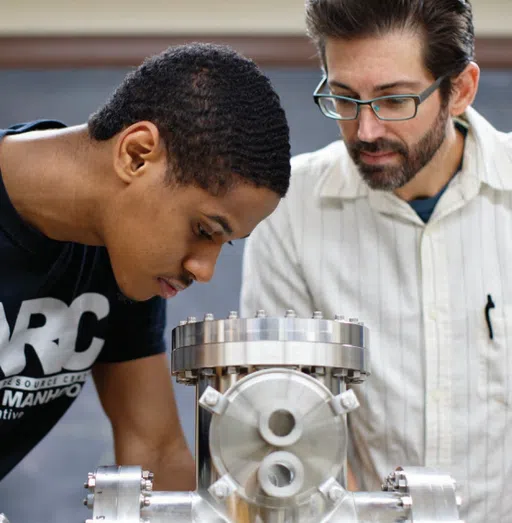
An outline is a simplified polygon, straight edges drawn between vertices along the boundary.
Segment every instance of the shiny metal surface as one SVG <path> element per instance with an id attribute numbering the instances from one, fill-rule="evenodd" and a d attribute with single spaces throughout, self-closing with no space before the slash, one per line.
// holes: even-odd
<path id="1" fill-rule="evenodd" d="M 140 523 L 140 510 L 145 502 L 145 493 L 151 490 L 151 480 L 143 472 L 140 466 L 107 466 L 99 467 L 95 474 L 90 474 L 86 486 L 91 492 L 93 508 L 93 520 L 120 521 L 127 523 Z"/>
<path id="2" fill-rule="evenodd" d="M 405 480 L 407 490 L 411 500 L 411 520 L 415 523 L 429 523 L 433 521 L 450 522 L 459 522 L 458 500 L 456 495 L 455 484 L 452 477 L 434 469 L 419 467 L 405 467 L 397 469 L 396 474 Z"/>
<path id="3" fill-rule="evenodd" d="M 315 379 L 300 372 L 284 369 L 268 369 L 251 374 L 235 384 L 224 396 L 227 404 L 222 414 L 213 416 L 210 427 L 210 452 L 213 463 L 220 476 L 229 475 L 237 486 L 237 494 L 248 502 L 256 505 L 277 508 L 287 505 L 300 504 L 308 500 L 326 479 L 339 474 L 346 454 L 347 440 L 346 427 L 343 417 L 332 407 L 333 396 L 329 390 Z M 261 468 L 273 455 L 277 455 L 274 465 L 268 462 L 268 474 L 274 474 L 272 480 L 277 486 L 272 495 L 262 489 Z M 294 479 L 279 478 L 279 474 L 289 475 Z M 302 478 L 302 483 L 298 485 L 299 474 Z"/>
<path id="4" fill-rule="evenodd" d="M 86 504 L 93 509 L 93 518 L 85 522 L 122 523 L 360 523 L 366 522 L 395 523 L 407 521 L 417 523 L 458 522 L 458 500 L 452 478 L 435 470 L 419 468 L 398 468 L 386 478 L 382 492 L 348 492 L 344 488 L 347 441 L 346 414 L 360 405 L 352 390 L 347 390 L 347 382 L 361 382 L 369 372 L 368 330 L 354 318 L 346 322 L 340 317 L 327 321 L 318 310 L 309 319 L 297 318 L 294 311 L 288 310 L 284 318 L 267 318 L 264 311 L 257 311 L 256 318 L 241 319 L 232 311 L 227 320 L 216 320 L 208 313 L 201 323 L 190 317 L 173 331 L 173 372 L 181 383 L 196 385 L 196 442 L 197 488 L 194 493 L 152 492 L 152 474 L 137 467 L 101 467 L 88 477 Z"/>
<path id="5" fill-rule="evenodd" d="M 195 383 L 197 369 L 207 368 L 293 366 L 298 367 L 338 369 L 337 375 L 348 381 L 361 382 L 370 372 L 369 355 L 369 331 L 361 323 L 312 318 L 287 317 L 231 318 L 220 320 L 191 321 L 175 328 L 172 333 L 171 369 L 182 382 Z"/>

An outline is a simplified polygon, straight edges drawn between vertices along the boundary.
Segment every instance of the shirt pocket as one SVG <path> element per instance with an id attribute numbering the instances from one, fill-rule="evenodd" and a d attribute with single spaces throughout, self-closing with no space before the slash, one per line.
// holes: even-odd
<path id="1" fill-rule="evenodd" d="M 503 308 L 497 306 L 489 311 L 490 324 L 493 332 L 493 340 L 490 336 L 490 330 L 484 314 L 478 326 L 478 391 L 480 398 L 486 401 L 496 401 L 508 405 L 512 405 L 512 305 L 508 305 Z"/>

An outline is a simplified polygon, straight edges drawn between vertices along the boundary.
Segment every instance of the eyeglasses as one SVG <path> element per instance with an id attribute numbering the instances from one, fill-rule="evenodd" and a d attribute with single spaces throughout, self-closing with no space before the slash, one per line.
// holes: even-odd
<path id="1" fill-rule="evenodd" d="M 418 106 L 428 98 L 440 85 L 442 81 L 446 76 L 441 76 L 430 86 L 419 94 L 390 95 L 378 97 L 368 100 L 359 100 L 343 96 L 324 93 L 319 92 L 327 86 L 327 76 L 324 76 L 322 80 L 315 90 L 313 96 L 315 102 L 326 117 L 338 120 L 354 120 L 358 118 L 361 106 L 368 105 L 371 107 L 374 113 L 380 120 L 389 121 L 400 121 L 412 119 L 416 116 L 418 110 Z"/>

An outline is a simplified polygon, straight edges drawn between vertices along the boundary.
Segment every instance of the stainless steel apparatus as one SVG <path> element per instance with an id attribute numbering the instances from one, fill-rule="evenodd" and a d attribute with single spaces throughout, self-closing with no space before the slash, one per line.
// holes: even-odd
<path id="1" fill-rule="evenodd" d="M 191 316 L 172 331 L 172 371 L 179 382 L 196 388 L 196 442 L 197 488 L 195 492 L 153 492 L 152 474 L 137 467 L 101 467 L 88 477 L 86 503 L 94 512 L 89 522 L 160 523 L 166 522 L 239 523 L 399 522 L 459 522 L 457 495 L 453 478 L 436 470 L 414 467 L 399 467 L 384 479 L 383 490 L 378 492 L 350 492 L 346 490 L 347 414 L 358 407 L 358 401 L 349 384 L 363 382 L 370 374 L 368 328 L 354 318 L 346 320 L 341 316 L 326 320 L 318 310 L 309 318 L 298 318 L 293 310 L 288 310 L 283 317 L 267 317 L 264 311 L 257 311 L 254 318 L 239 318 L 236 312 L 230 312 L 226 319 L 215 320 L 212 314 L 206 314 L 201 322 Z"/>

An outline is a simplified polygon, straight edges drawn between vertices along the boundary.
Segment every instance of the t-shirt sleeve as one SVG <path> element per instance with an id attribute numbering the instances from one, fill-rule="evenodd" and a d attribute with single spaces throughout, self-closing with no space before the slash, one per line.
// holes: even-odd
<path id="1" fill-rule="evenodd" d="M 111 309 L 107 334 L 103 348 L 96 362 L 110 363 L 128 361 L 165 352 L 166 348 L 164 339 L 166 312 L 166 301 L 159 297 L 155 297 L 147 301 L 139 302 L 118 301 Z"/>

